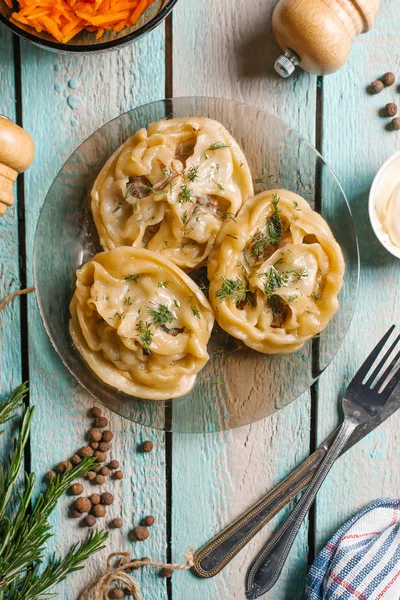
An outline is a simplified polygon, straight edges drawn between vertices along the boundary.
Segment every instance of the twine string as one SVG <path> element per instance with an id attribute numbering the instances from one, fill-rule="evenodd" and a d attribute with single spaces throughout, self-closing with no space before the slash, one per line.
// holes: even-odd
<path id="1" fill-rule="evenodd" d="M 0 304 L 0 312 L 4 309 L 6 305 L 10 302 L 16 297 L 22 295 L 28 294 L 34 291 L 35 290 L 35 286 L 30 286 L 30 287 L 20 290 L 16 291 L 5 297 L 1 303 Z"/>
<path id="2" fill-rule="evenodd" d="M 183 571 L 191 569 L 194 563 L 193 558 L 194 548 L 190 547 L 185 555 L 186 564 L 182 565 L 171 563 L 165 563 L 149 560 L 131 560 L 131 555 L 127 552 L 114 552 L 109 555 L 106 562 L 106 569 L 103 575 L 86 587 L 79 596 L 79 600 L 108 600 L 111 584 L 115 583 L 126 589 L 125 593 L 132 596 L 134 600 L 142 600 L 140 589 L 138 584 L 134 578 L 128 572 L 143 566 L 168 569 L 175 571 Z M 112 567 L 113 558 L 120 558 L 115 568 Z"/>

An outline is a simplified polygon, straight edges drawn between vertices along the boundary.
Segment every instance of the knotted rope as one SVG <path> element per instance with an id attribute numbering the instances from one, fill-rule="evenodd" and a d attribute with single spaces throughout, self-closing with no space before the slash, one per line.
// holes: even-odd
<path id="1" fill-rule="evenodd" d="M 133 577 L 127 573 L 133 570 L 145 566 L 169 569 L 173 571 L 182 571 L 191 569 L 193 566 L 193 554 L 194 548 L 189 548 L 185 555 L 186 563 L 185 565 L 163 563 L 150 560 L 140 560 L 136 559 L 132 560 L 129 552 L 115 552 L 110 554 L 107 559 L 105 573 L 83 590 L 79 596 L 79 600 L 108 600 L 112 583 L 119 583 L 121 587 L 125 588 L 125 594 L 133 596 L 133 600 L 142 600 L 139 586 Z M 111 563 L 115 557 L 121 557 L 115 568 L 112 568 Z"/>

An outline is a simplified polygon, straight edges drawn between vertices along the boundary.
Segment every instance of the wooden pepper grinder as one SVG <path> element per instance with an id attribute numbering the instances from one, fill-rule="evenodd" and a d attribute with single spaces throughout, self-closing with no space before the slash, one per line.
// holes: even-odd
<path id="1" fill-rule="evenodd" d="M 34 157 L 35 149 L 33 141 L 29 134 L 5 116 L 0 115 L 0 216 L 4 215 L 8 206 L 12 205 L 14 201 L 13 192 L 13 185 L 19 173 L 25 171 L 31 164 Z"/>
<path id="2" fill-rule="evenodd" d="M 280 0 L 274 11 L 272 23 L 274 34 L 279 44 L 284 51 L 284 55 L 280 56 L 275 63 L 275 69 L 281 76 L 286 78 L 294 72 L 296 65 L 311 73 L 322 75 L 334 72 L 346 63 L 351 49 L 351 45 L 356 36 L 371 29 L 379 9 L 380 0 Z"/>

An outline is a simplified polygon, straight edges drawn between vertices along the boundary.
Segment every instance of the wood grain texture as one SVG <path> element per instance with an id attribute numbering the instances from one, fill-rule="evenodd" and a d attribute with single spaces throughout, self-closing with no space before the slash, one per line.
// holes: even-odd
<path id="1" fill-rule="evenodd" d="M 285 82 L 273 72 L 273 64 L 280 51 L 271 34 L 271 17 L 275 1 L 248 0 L 245 11 L 239 10 L 237 3 L 225 0 L 216 3 L 210 0 L 200 3 L 195 0 L 186 0 L 177 4 L 173 17 L 173 96 L 196 95 L 224 97 L 257 106 L 283 119 L 313 142 L 315 135 L 316 81 L 314 77 L 303 74 Z M 174 436 L 173 452 L 172 548 L 174 560 L 178 560 L 189 545 L 200 546 L 262 496 L 264 492 L 290 472 L 309 453 L 310 402 L 307 394 L 284 410 L 265 420 L 231 432 L 201 436 Z M 175 575 L 172 581 L 174 600 L 225 600 L 244 597 L 244 581 L 249 563 L 287 512 L 283 512 L 262 532 L 217 577 L 206 581 L 197 579 L 190 573 Z M 266 597 L 287 600 L 301 597 L 307 562 L 307 525 L 302 529 L 279 583 Z"/>
<path id="2" fill-rule="evenodd" d="M 64 161 L 79 143 L 105 122 L 136 105 L 162 98 L 164 94 L 164 30 L 160 28 L 134 45 L 117 52 L 94 56 L 73 56 L 53 54 L 26 44 L 22 44 L 22 91 L 24 124 L 34 138 L 37 146 L 36 162 L 26 177 L 26 232 L 29 278 L 31 273 L 34 232 L 40 208 L 50 184 Z M 105 411 L 115 435 L 110 457 L 118 459 L 125 474 L 123 481 L 110 483 L 105 487 L 115 495 L 116 501 L 102 525 L 118 515 L 124 518 L 124 529 L 111 532 L 107 550 L 130 550 L 138 557 L 148 555 L 164 560 L 166 551 L 165 504 L 165 458 L 163 434 L 146 430 Z M 45 335 L 34 298 L 29 299 L 29 351 L 31 400 L 37 407 L 31 438 L 32 468 L 39 477 L 54 465 L 72 455 L 85 441 L 85 434 L 91 423 L 86 411 L 95 403 L 65 370 Z M 86 532 L 76 522 L 67 518 L 71 498 L 67 496 L 62 499 L 52 519 L 55 535 L 48 548 L 61 553 Z M 80 590 L 101 569 L 101 560 L 97 555 L 83 571 L 58 587 L 60 600 L 73 600 Z M 156 515 L 158 524 L 153 528 L 151 539 L 139 545 L 128 539 L 128 534 L 143 516 L 143 512 Z M 166 584 L 155 572 L 140 574 L 144 597 L 162 600 L 166 598 Z M 156 451 L 151 455 L 139 453 L 138 447 L 143 440 L 151 438 L 155 443 Z M 88 494 L 97 489 L 86 482 L 84 492 Z"/>
<path id="3" fill-rule="evenodd" d="M 0 401 L 4 400 L 9 394 L 21 381 L 20 317 L 20 300 L 16 299 L 12 303 L 8 304 L 0 314 Z M 18 242 L 18 222 L 17 201 L 0 219 L 0 299 L 19 289 L 20 285 Z M 12 35 L 4 28 L 0 26 L 0 91 L 0 113 L 15 120 L 15 96 Z M 1 457 L 2 461 L 8 453 L 11 440 L 7 434 L 0 438 Z"/>
<path id="4" fill-rule="evenodd" d="M 398 102 L 397 86 L 384 90 L 380 95 L 370 96 L 365 91 L 369 83 L 387 71 L 400 72 L 399 56 L 394 51 L 398 46 L 398 33 L 400 22 L 398 2 L 392 0 L 383 3 L 373 30 L 365 36 L 359 36 L 353 45 L 352 55 L 347 66 L 336 74 L 323 79 L 323 153 L 341 181 L 352 208 L 360 243 L 362 276 L 357 306 L 352 325 L 339 354 L 327 371 L 321 378 L 319 387 L 318 430 L 320 441 L 338 424 L 338 400 L 357 369 L 388 327 L 400 321 L 399 262 L 385 251 L 373 234 L 368 217 L 368 194 L 374 176 L 385 160 L 399 148 L 400 134 L 384 130 L 389 120 L 379 117 L 379 111 L 389 101 Z M 322 545 L 340 524 L 363 506 L 378 497 L 399 497 L 400 473 L 396 466 L 400 457 L 399 434 L 400 414 L 392 417 L 340 459 L 333 469 L 318 496 L 316 529 L 318 548 Z"/>

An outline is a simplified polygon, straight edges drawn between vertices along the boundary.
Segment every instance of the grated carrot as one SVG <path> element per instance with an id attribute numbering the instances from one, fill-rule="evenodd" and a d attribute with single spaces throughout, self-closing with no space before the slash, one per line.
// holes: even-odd
<path id="1" fill-rule="evenodd" d="M 155 0 L 16 0 L 19 9 L 12 14 L 12 21 L 33 27 L 38 32 L 45 30 L 59 42 L 65 44 L 84 29 L 96 33 L 97 40 L 103 35 L 105 30 L 119 32 L 136 24 L 143 13 Z M 13 0 L 5 0 L 8 7 L 13 8 Z"/>

